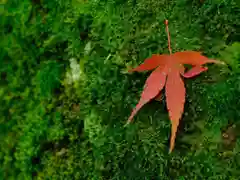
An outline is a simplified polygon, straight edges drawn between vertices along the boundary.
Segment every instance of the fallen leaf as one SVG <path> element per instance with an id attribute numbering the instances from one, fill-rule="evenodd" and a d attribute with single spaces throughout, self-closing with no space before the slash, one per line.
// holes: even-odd
<path id="1" fill-rule="evenodd" d="M 175 140 L 178 126 L 182 115 L 184 111 L 185 98 L 186 94 L 185 89 L 184 82 L 181 77 L 190 78 L 194 77 L 205 71 L 207 71 L 207 67 L 202 66 L 208 63 L 215 63 L 222 64 L 224 63 L 216 60 L 209 59 L 205 56 L 204 56 L 199 52 L 191 51 L 177 52 L 173 54 L 171 53 L 170 42 L 169 38 L 169 55 L 158 55 L 156 54 L 151 57 L 146 59 L 142 64 L 128 72 L 133 72 L 135 71 L 140 72 L 150 70 L 154 70 L 151 74 L 147 79 L 140 99 L 134 110 L 132 112 L 128 120 L 129 124 L 138 111 L 147 103 L 153 99 L 159 100 L 159 97 L 161 97 L 161 92 L 165 85 L 165 91 L 167 106 L 168 111 L 172 126 L 170 144 L 170 153 L 173 149 L 175 144 Z M 192 68 L 186 72 L 185 71 L 184 63 L 192 66 Z M 167 28 L 168 35 L 170 36 Z"/>

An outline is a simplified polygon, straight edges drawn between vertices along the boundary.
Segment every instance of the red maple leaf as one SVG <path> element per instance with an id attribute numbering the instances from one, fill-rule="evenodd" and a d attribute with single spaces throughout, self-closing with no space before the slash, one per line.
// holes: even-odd
<path id="1" fill-rule="evenodd" d="M 173 54 L 172 53 L 170 45 L 170 35 L 168 29 L 168 22 L 166 19 L 166 29 L 168 36 L 169 55 L 153 55 L 149 58 L 144 61 L 144 63 L 133 69 L 129 71 L 131 72 L 136 71 L 140 72 L 148 70 L 154 70 L 151 74 L 147 79 L 141 97 L 139 101 L 128 120 L 128 123 L 131 122 L 136 113 L 147 103 L 151 100 L 155 98 L 159 100 L 160 94 L 165 85 L 165 91 L 167 106 L 168 111 L 172 126 L 171 130 L 170 153 L 174 147 L 177 129 L 182 115 L 184 110 L 185 98 L 186 91 L 185 88 L 184 83 L 181 77 L 190 78 L 198 75 L 203 72 L 208 69 L 202 65 L 209 63 L 218 63 L 223 64 L 222 62 L 215 60 L 209 59 L 198 52 L 192 51 L 177 52 Z M 184 64 L 188 64 L 193 67 L 185 73 L 185 70 Z"/>

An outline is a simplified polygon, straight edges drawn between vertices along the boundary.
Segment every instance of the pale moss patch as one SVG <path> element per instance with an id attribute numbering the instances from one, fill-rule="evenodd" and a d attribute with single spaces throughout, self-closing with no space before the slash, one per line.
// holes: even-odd
<path id="1" fill-rule="evenodd" d="M 69 84 L 74 84 L 80 81 L 80 80 L 84 80 L 86 77 L 83 70 L 83 67 L 80 67 L 84 65 L 83 63 L 79 63 L 76 58 L 70 58 L 69 60 L 70 64 L 70 68 L 66 73 L 66 77 L 64 81 L 67 83 L 65 84 L 71 85 Z M 82 59 L 81 61 L 83 61 Z"/>
<path id="2" fill-rule="evenodd" d="M 85 118 L 84 123 L 84 129 L 87 134 L 88 134 L 89 140 L 91 143 L 98 147 L 102 146 L 104 143 L 106 139 L 105 136 L 106 131 L 106 127 L 104 127 L 101 123 L 101 117 L 97 115 L 94 111 L 90 111 L 92 112 Z"/>

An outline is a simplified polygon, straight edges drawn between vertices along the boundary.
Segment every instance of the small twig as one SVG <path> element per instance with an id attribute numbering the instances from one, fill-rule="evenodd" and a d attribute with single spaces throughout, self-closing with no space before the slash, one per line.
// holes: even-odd
<path id="1" fill-rule="evenodd" d="M 169 53 L 172 54 L 171 43 L 170 32 L 169 31 L 168 24 L 168 20 L 165 20 L 166 30 L 168 38 L 168 45 Z"/>

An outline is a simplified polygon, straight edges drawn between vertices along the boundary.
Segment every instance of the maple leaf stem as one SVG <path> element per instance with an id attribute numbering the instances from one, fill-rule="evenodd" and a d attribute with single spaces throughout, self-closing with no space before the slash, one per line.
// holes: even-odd
<path id="1" fill-rule="evenodd" d="M 166 30 L 168 38 L 168 45 L 169 53 L 172 54 L 171 43 L 170 32 L 169 31 L 168 24 L 168 20 L 165 20 Z"/>

